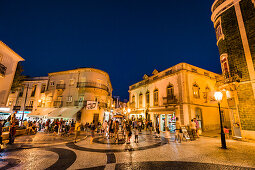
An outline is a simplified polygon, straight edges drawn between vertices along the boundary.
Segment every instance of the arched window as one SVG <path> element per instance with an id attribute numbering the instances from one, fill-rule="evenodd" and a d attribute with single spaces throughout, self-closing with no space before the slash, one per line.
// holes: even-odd
<path id="1" fill-rule="evenodd" d="M 141 92 L 139 95 L 139 107 L 142 107 L 143 101 L 143 94 Z"/>
<path id="2" fill-rule="evenodd" d="M 135 103 L 135 96 L 133 94 L 132 99 L 132 103 Z"/>
<path id="3" fill-rule="evenodd" d="M 146 104 L 149 105 L 150 103 L 150 92 L 148 90 L 146 93 Z"/>
<path id="4" fill-rule="evenodd" d="M 229 68 L 228 59 L 228 55 L 226 54 L 222 54 L 220 58 L 221 62 L 221 64 L 222 72 L 225 78 L 228 79 L 230 76 Z"/>
<path id="5" fill-rule="evenodd" d="M 173 99 L 174 97 L 174 89 L 173 85 L 169 84 L 167 87 L 167 99 Z"/>
<path id="6" fill-rule="evenodd" d="M 199 90 L 200 90 L 199 86 L 195 83 L 194 85 L 193 83 L 193 97 L 196 98 L 200 98 L 200 94 Z"/>
<path id="7" fill-rule="evenodd" d="M 206 104 L 209 100 L 209 96 L 210 88 L 208 86 L 205 88 L 205 92 L 203 92 L 204 103 L 205 102 Z"/>
<path id="8" fill-rule="evenodd" d="M 153 94 L 154 98 L 154 106 L 158 106 L 158 89 L 155 89 Z"/>

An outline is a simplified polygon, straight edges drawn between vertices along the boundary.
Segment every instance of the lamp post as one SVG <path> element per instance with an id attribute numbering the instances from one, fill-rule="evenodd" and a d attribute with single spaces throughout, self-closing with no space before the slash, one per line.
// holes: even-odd
<path id="1" fill-rule="evenodd" d="M 222 118 L 220 106 L 220 103 L 222 99 L 223 95 L 221 92 L 215 92 L 214 96 L 218 103 L 219 108 L 220 120 L 221 134 L 221 141 L 222 147 L 223 149 L 227 149 L 226 144 L 225 134 L 224 134 L 222 122 Z"/>

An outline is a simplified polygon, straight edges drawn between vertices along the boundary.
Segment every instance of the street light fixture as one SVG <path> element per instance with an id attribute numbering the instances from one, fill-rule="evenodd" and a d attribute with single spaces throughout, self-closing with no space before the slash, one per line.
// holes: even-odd
<path id="1" fill-rule="evenodd" d="M 223 94 L 220 92 L 215 92 L 214 96 L 216 100 L 218 103 L 219 109 L 220 119 L 221 133 L 221 141 L 222 147 L 223 149 L 227 149 L 226 144 L 225 134 L 224 133 L 222 123 L 222 118 L 220 106 L 220 103 L 223 97 Z"/>

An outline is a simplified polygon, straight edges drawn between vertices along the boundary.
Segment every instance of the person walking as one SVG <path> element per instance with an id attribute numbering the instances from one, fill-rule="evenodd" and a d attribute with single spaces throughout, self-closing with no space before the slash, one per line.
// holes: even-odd
<path id="1" fill-rule="evenodd" d="M 78 120 L 75 125 L 75 140 L 74 138 L 76 144 L 77 140 L 77 139 L 80 134 L 81 125 L 80 120 Z"/>
<path id="2" fill-rule="evenodd" d="M 193 137 L 194 140 L 196 136 L 196 124 L 192 118 L 190 126 L 192 135 Z"/>
<path id="3" fill-rule="evenodd" d="M 136 126 L 134 130 L 135 138 L 135 143 L 138 143 L 138 139 L 139 131 L 137 127 Z"/>
<path id="4" fill-rule="evenodd" d="M 170 131 L 169 127 L 166 127 L 165 138 L 166 139 L 168 144 L 170 143 L 171 136 L 170 135 Z"/>
<path id="5" fill-rule="evenodd" d="M 127 135 L 127 139 L 126 143 L 129 144 L 130 144 L 130 140 L 132 135 L 131 127 L 132 123 L 131 121 L 127 123 L 126 127 Z"/>
<path id="6" fill-rule="evenodd" d="M 178 142 L 178 139 L 181 144 L 182 138 L 181 124 L 178 117 L 176 117 L 176 123 L 175 138 L 175 142 Z"/>
<path id="7" fill-rule="evenodd" d="M 159 125 L 156 125 L 156 138 L 160 138 L 160 134 Z"/>
<path id="8" fill-rule="evenodd" d="M 0 151 L 2 147 L 2 129 L 3 125 L 1 120 L 0 123 Z"/>

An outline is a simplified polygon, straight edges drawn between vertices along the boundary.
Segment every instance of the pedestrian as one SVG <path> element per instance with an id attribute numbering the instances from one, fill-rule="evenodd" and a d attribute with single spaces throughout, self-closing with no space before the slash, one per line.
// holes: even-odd
<path id="1" fill-rule="evenodd" d="M 140 121 L 138 122 L 139 132 L 141 132 L 142 128 L 142 121 Z"/>
<path id="2" fill-rule="evenodd" d="M 95 133 L 95 128 L 96 128 L 94 123 L 94 119 L 92 123 L 91 121 L 90 129 L 91 127 L 91 133 L 92 139 L 94 137 Z"/>
<path id="3" fill-rule="evenodd" d="M 126 125 L 127 137 L 127 142 L 125 143 L 130 144 L 130 140 L 132 135 L 131 127 L 132 123 L 131 121 L 127 123 L 129 124 Z"/>
<path id="4" fill-rule="evenodd" d="M 160 138 L 160 134 L 159 125 L 156 125 L 156 138 Z"/>
<path id="5" fill-rule="evenodd" d="M 196 134 L 196 124 L 192 118 L 190 126 L 192 135 L 195 140 Z"/>
<path id="6" fill-rule="evenodd" d="M 223 131 L 224 129 L 224 133 L 227 139 L 229 139 L 229 130 L 225 125 Z"/>
<path id="7" fill-rule="evenodd" d="M 2 129 L 3 125 L 1 120 L 0 123 L 0 149 L 1 151 L 2 141 Z"/>
<path id="8" fill-rule="evenodd" d="M 58 133 L 58 127 L 57 122 L 54 126 L 54 131 L 53 133 L 56 137 Z"/>
<path id="9" fill-rule="evenodd" d="M 114 137 L 115 143 L 118 143 L 119 138 L 118 134 L 119 128 L 119 123 L 120 122 L 116 121 L 114 123 Z"/>
<path id="10" fill-rule="evenodd" d="M 74 138 L 76 144 L 77 140 L 77 139 L 80 134 L 81 125 L 80 120 L 78 120 L 75 125 L 75 140 Z"/>
<path id="11" fill-rule="evenodd" d="M 178 117 L 176 117 L 176 122 L 175 137 L 175 142 L 178 142 L 178 139 L 181 144 L 182 139 L 182 135 L 181 124 Z"/>
<path id="12" fill-rule="evenodd" d="M 171 138 L 170 134 L 170 130 L 169 127 L 166 127 L 165 138 L 167 141 L 169 145 L 170 141 L 170 137 Z"/>
<path id="13" fill-rule="evenodd" d="M 15 123 L 12 123 L 10 127 L 9 128 L 9 143 L 7 144 L 13 144 L 15 139 L 16 130 Z"/>
<path id="14" fill-rule="evenodd" d="M 196 119 L 195 117 L 194 119 L 193 119 L 196 124 L 196 134 L 199 139 L 199 132 L 200 130 L 199 123 Z"/>
<path id="15" fill-rule="evenodd" d="M 135 138 L 135 143 L 138 143 L 138 139 L 139 131 L 137 127 L 136 126 L 134 130 Z"/>
<path id="16" fill-rule="evenodd" d="M 106 137 L 107 135 L 107 121 L 105 121 L 102 126 L 103 133 L 103 137 Z"/>

